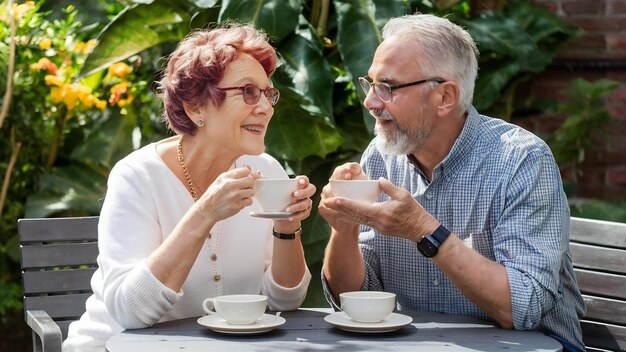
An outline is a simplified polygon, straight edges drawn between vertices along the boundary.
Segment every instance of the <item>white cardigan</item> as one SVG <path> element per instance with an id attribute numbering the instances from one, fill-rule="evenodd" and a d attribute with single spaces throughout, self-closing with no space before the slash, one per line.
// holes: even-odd
<path id="1" fill-rule="evenodd" d="M 212 237 L 206 240 L 180 292 L 175 292 L 165 286 L 153 276 L 144 261 L 167 237 L 194 202 L 186 188 L 163 162 L 156 151 L 156 144 L 150 144 L 130 154 L 115 165 L 108 178 L 108 189 L 99 219 L 99 268 L 92 277 L 91 284 L 94 294 L 87 300 L 86 311 L 80 320 L 70 325 L 67 339 L 63 344 L 63 351 L 104 351 L 105 340 L 121 330 L 147 327 L 157 322 L 204 315 L 201 303 L 206 298 L 225 294 L 256 293 L 267 295 L 270 308 L 274 310 L 292 310 L 298 308 L 305 298 L 311 275 L 307 269 L 300 283 L 294 288 L 282 288 L 273 279 L 270 271 L 273 243 L 272 221 L 249 216 L 250 212 L 259 210 L 255 204 L 242 210 L 236 215 L 217 223 L 211 231 Z M 236 161 L 234 167 L 248 165 L 254 170 L 260 170 L 262 175 L 273 178 L 288 178 L 287 174 L 277 161 L 266 153 L 259 156 L 243 156 Z"/>

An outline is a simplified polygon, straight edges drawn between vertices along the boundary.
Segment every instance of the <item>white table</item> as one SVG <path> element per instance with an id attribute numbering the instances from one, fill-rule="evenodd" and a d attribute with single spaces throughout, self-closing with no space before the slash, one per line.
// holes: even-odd
<path id="1" fill-rule="evenodd" d="M 252 335 L 233 335 L 216 333 L 197 323 L 197 317 L 156 324 L 150 328 L 124 331 L 112 337 L 106 344 L 106 350 L 110 352 L 130 352 L 149 351 L 154 352 L 177 351 L 224 351 L 228 352 L 245 351 L 264 352 L 297 351 L 309 352 L 320 351 L 377 351 L 410 352 L 421 351 L 435 352 L 454 351 L 504 351 L 508 352 L 523 351 L 562 351 L 561 345 L 555 340 L 535 331 L 520 331 L 500 329 L 491 323 L 463 316 L 450 315 L 428 312 L 405 311 L 397 312 L 413 317 L 413 322 L 397 331 L 382 333 L 359 333 L 342 331 L 322 319 L 333 310 L 323 308 L 314 308 L 282 313 L 286 323 L 269 332 Z"/>

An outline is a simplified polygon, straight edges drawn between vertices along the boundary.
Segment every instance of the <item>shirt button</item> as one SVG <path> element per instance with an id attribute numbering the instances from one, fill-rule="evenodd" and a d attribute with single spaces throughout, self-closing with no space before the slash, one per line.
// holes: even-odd
<path id="1" fill-rule="evenodd" d="M 212 261 L 216 261 L 217 260 L 217 256 L 216 254 L 212 254 L 210 257 L 210 258 Z"/>
<path id="2" fill-rule="evenodd" d="M 430 200 L 433 198 L 433 194 L 431 193 L 427 193 L 426 196 L 427 199 Z"/>
<path id="3" fill-rule="evenodd" d="M 219 274 L 215 274 L 213 278 L 213 280 L 217 282 L 218 281 L 222 278 L 221 277 Z"/>
<path id="4" fill-rule="evenodd" d="M 434 286 L 439 286 L 440 283 L 438 279 L 435 279 L 432 281 Z"/>

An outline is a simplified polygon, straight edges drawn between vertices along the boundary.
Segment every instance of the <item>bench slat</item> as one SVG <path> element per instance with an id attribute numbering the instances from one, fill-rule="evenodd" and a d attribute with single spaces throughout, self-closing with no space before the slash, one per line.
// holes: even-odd
<path id="1" fill-rule="evenodd" d="M 626 327 L 609 324 L 599 324 L 591 321 L 581 320 L 581 325 L 583 332 L 583 341 L 587 347 L 595 347 L 593 348 L 613 351 L 626 351 Z M 587 349 L 592 351 L 595 349 Z"/>
<path id="2" fill-rule="evenodd" d="M 571 229 L 570 230 L 570 240 L 573 241 L 579 242 L 626 249 L 626 224 L 622 223 L 606 221 L 587 219 L 572 217 L 570 220 Z"/>
<path id="3" fill-rule="evenodd" d="M 578 285 L 582 293 L 586 293 L 594 295 L 598 295 L 613 298 L 626 300 L 626 276 L 592 271 L 576 268 L 575 271 Z"/>
<path id="4" fill-rule="evenodd" d="M 96 259 L 98 255 L 98 245 L 94 242 L 87 242 L 85 243 L 55 244 L 45 245 L 30 245 L 21 247 L 22 269 L 69 266 L 84 265 L 97 265 Z"/>
<path id="5" fill-rule="evenodd" d="M 91 217 L 57 218 L 18 219 L 18 228 L 20 236 L 20 243 L 39 242 L 66 241 L 80 241 L 84 240 L 93 241 L 97 241 L 97 226 L 99 217 L 95 216 Z"/>
<path id="6" fill-rule="evenodd" d="M 90 280 L 97 268 L 91 268 L 87 269 L 62 270 L 48 271 L 35 271 L 23 272 L 23 291 L 24 295 L 29 295 L 43 293 L 57 293 L 71 291 L 91 291 Z"/>
<path id="7" fill-rule="evenodd" d="M 614 272 L 615 273 L 626 274 L 626 250 L 609 248 L 570 242 L 570 246 L 574 267 Z"/>
<path id="8" fill-rule="evenodd" d="M 24 297 L 24 310 L 45 310 L 54 321 L 60 318 L 77 319 L 85 312 L 85 303 L 88 297 L 91 296 L 91 293 L 82 293 L 78 294 L 63 295 L 49 296 L 40 296 Z"/>
<path id="9" fill-rule="evenodd" d="M 593 296 L 587 295 L 583 295 L 583 298 L 587 307 L 587 312 L 585 315 L 585 319 L 589 320 L 605 322 L 618 325 L 626 325 L 626 301 Z"/>

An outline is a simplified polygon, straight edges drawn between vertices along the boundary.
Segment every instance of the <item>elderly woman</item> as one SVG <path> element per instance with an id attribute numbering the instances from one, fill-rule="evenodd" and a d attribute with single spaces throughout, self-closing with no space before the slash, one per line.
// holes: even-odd
<path id="1" fill-rule="evenodd" d="M 292 215 L 282 219 L 252 218 L 254 183 L 259 177 L 289 178 L 276 159 L 264 153 L 264 137 L 280 95 L 269 79 L 276 67 L 277 56 L 264 34 L 249 26 L 232 24 L 226 27 L 194 32 L 182 41 L 170 57 L 160 84 L 167 124 L 178 135 L 146 146 L 132 153 L 115 165 L 109 177 L 108 189 L 99 221 L 99 268 L 92 278 L 93 295 L 87 300 L 87 310 L 80 320 L 70 325 L 68 338 L 63 345 L 63 351 L 103 351 L 107 338 L 120 330 L 146 327 L 161 321 L 203 315 L 202 302 L 205 298 L 228 294 L 251 293 L 267 295 L 271 310 L 295 310 L 304 300 L 310 279 L 299 234 L 302 220 L 308 217 L 315 189 L 306 176 L 297 176 L 298 188 L 293 194 L 293 202 L 285 209 Z"/>

